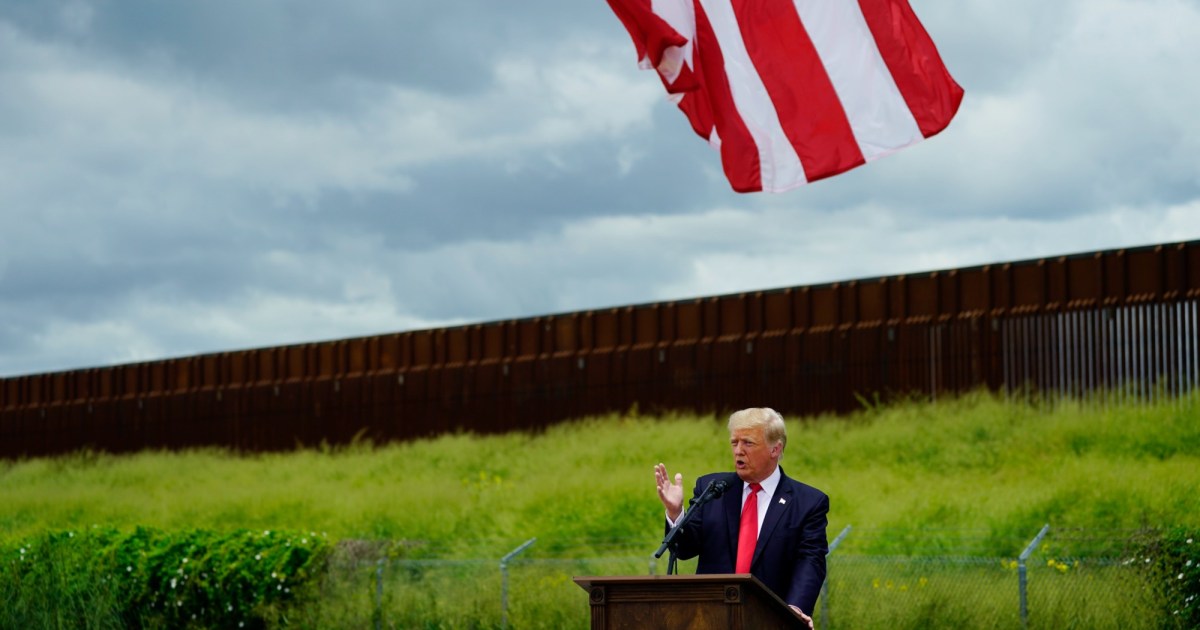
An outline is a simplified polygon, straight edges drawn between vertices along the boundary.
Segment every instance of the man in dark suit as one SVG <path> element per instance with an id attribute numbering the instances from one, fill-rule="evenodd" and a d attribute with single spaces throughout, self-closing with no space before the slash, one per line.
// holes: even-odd
<path id="1" fill-rule="evenodd" d="M 701 505 L 698 513 L 677 536 L 678 558 L 686 560 L 698 555 L 697 573 L 751 573 L 772 590 L 812 627 L 811 616 L 826 573 L 828 497 L 823 492 L 785 476 L 779 464 L 786 442 L 786 430 L 782 416 L 767 407 L 740 410 L 731 415 L 728 425 L 735 472 L 710 474 L 698 478 L 694 492 L 697 497 L 713 480 L 726 480 L 728 489 L 720 499 Z M 667 512 L 667 528 L 673 527 L 683 514 L 683 490 L 681 473 L 671 479 L 662 463 L 655 467 L 658 494 Z"/>

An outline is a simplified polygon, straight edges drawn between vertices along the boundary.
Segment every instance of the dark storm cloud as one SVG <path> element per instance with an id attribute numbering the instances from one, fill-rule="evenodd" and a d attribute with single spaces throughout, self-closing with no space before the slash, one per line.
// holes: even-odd
<path id="1" fill-rule="evenodd" d="M 518 10 L 486 0 L 457 1 L 451 4 L 429 0 L 409 2 L 374 1 L 331 3 L 318 0 L 243 2 L 235 0 L 196 2 L 164 2 L 160 0 L 110 0 L 92 3 L 77 2 L 24 4 L 5 10 L 11 21 L 39 38 L 59 41 L 115 58 L 136 67 L 157 68 L 192 75 L 202 82 L 227 90 L 230 97 L 278 110 L 343 109 L 355 98 L 358 83 L 400 84 L 460 96 L 475 95 L 486 89 L 491 61 L 500 54 L 545 54 L 553 42 L 581 36 L 610 36 L 620 28 L 603 3 L 522 2 Z"/>
<path id="2" fill-rule="evenodd" d="M 959 115 L 940 136 L 867 166 L 782 196 L 731 193 L 718 158 L 666 99 L 655 73 L 637 69 L 633 46 L 605 2 L 400 2 L 80 0 L 0 2 L 0 375 L 249 347 L 931 269 L 1200 236 L 1199 83 L 1183 80 L 1200 54 L 1200 10 L 1184 0 L 1121 1 L 913 3 L 967 95 Z"/>
<path id="3" fill-rule="evenodd" d="M 504 158 L 466 158 L 447 164 L 422 165 L 408 172 L 414 182 L 413 191 L 370 193 L 332 190 L 322 194 L 317 204 L 321 211 L 311 221 L 331 229 L 350 227 L 382 235 L 387 249 L 425 250 L 447 242 L 478 240 L 520 240 L 537 234 L 555 231 L 578 219 L 613 214 L 674 214 L 693 211 L 721 201 L 733 203 L 737 198 L 721 177 L 703 177 L 704 168 L 718 166 L 716 157 L 699 138 L 679 134 L 638 150 L 637 164 L 625 172 L 614 157 L 622 150 L 620 144 L 605 140 L 570 145 L 558 156 L 531 154 L 520 157 L 519 166 Z"/>

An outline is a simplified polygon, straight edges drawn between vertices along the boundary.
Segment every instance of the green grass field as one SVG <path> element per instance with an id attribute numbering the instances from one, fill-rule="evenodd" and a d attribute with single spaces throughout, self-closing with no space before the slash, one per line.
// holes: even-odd
<path id="1" fill-rule="evenodd" d="M 625 414 L 566 423 L 539 432 L 492 436 L 455 435 L 407 444 L 354 446 L 246 456 L 214 450 L 115 456 L 85 452 L 66 457 L 0 462 L 0 539 L 15 540 L 42 532 L 93 526 L 321 531 L 330 538 L 404 541 L 392 545 L 385 592 L 388 623 L 400 627 L 490 627 L 499 623 L 497 559 L 527 539 L 538 538 L 513 569 L 510 603 L 512 627 L 585 627 L 587 598 L 568 578 L 591 570 L 643 573 L 662 536 L 661 510 L 654 493 L 652 465 L 662 460 L 690 486 L 698 474 L 730 468 L 724 418 Z M 1130 530 L 1200 526 L 1200 396 L 1145 405 L 1068 401 L 1012 402 L 984 393 L 952 399 L 889 405 L 846 416 L 789 419 L 789 440 L 782 465 L 788 473 L 831 495 L 830 538 L 850 524 L 854 528 L 837 553 L 853 556 L 968 556 L 1014 558 L 1042 526 L 1092 534 L 1049 537 L 1041 553 L 1061 557 L 1122 553 Z M 328 585 L 324 607 L 293 614 L 292 625 L 333 626 L 371 618 L 373 579 L 369 570 L 342 586 Z M 913 599 L 913 619 L 944 618 L 961 627 L 965 613 Z M 416 574 L 443 586 L 423 591 L 404 577 Z M 593 558 L 629 558 L 591 566 Z"/>

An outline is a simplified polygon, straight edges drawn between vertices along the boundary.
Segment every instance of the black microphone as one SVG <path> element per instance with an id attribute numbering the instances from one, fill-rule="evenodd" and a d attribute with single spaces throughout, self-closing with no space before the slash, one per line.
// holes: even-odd
<path id="1" fill-rule="evenodd" d="M 696 508 L 723 495 L 728 487 L 728 481 L 718 479 L 710 482 L 703 491 L 689 501 L 689 508 L 672 529 L 668 532 L 659 548 L 654 555 L 656 559 L 665 551 L 673 546 L 674 540 L 683 527 L 697 512 Z M 674 560 L 672 552 L 672 560 L 668 567 L 668 575 L 672 572 Z"/>
<path id="2" fill-rule="evenodd" d="M 724 480 L 713 480 L 700 495 L 692 498 L 689 502 L 689 508 L 697 507 L 722 496 L 728 487 L 728 483 Z"/>

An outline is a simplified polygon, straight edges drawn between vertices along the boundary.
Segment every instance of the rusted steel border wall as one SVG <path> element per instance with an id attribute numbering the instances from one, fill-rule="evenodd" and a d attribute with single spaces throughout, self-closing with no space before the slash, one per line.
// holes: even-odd
<path id="1" fill-rule="evenodd" d="M 976 267 L 551 315 L 531 318 L 0 379 L 0 457 L 62 453 L 87 447 L 116 452 L 215 445 L 253 451 L 349 441 L 359 434 L 377 440 L 407 439 L 461 429 L 485 433 L 534 428 L 565 419 L 631 408 L 724 412 L 746 405 L 768 405 L 792 415 L 847 411 L 874 397 L 913 393 L 935 396 L 981 387 L 1082 393 L 1103 387 L 1141 396 L 1180 392 L 1197 386 L 1200 240 Z"/>

